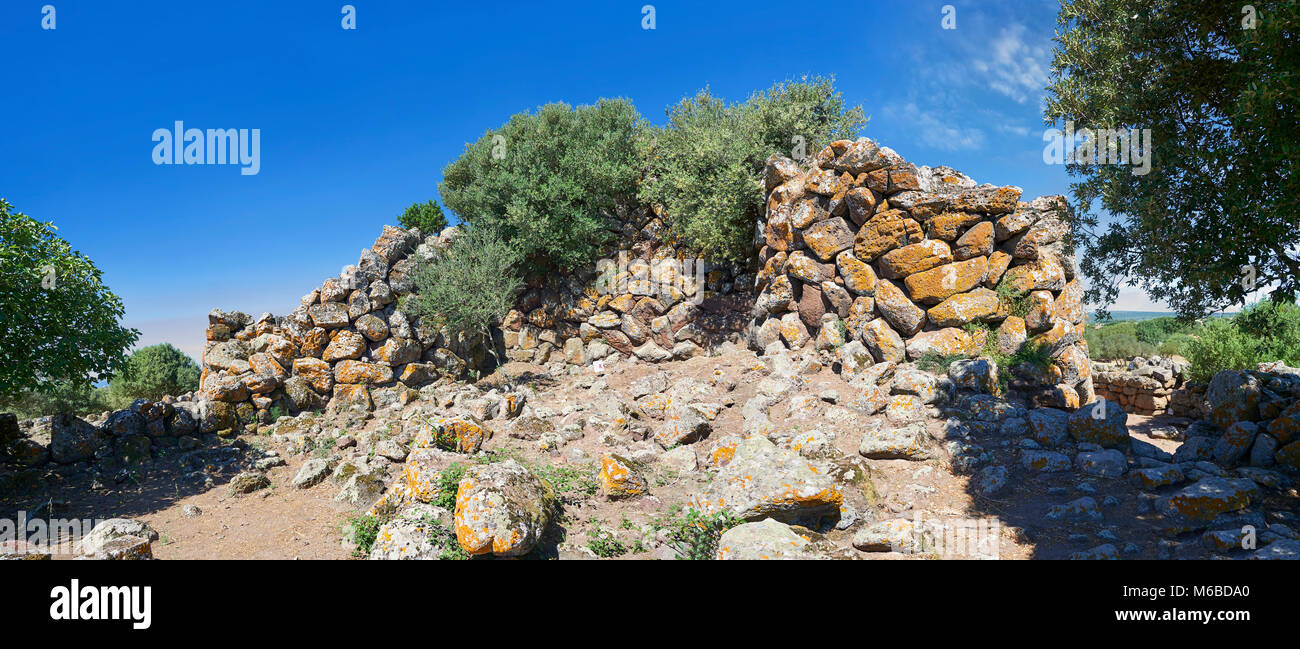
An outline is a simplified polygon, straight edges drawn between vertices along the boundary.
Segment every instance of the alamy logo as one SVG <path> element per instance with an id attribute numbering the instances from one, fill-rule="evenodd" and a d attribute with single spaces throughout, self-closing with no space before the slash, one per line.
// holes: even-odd
<path id="1" fill-rule="evenodd" d="M 132 627 L 138 630 L 148 629 L 151 625 L 151 586 L 80 586 L 78 579 L 72 579 L 69 586 L 56 586 L 51 591 L 50 596 L 53 601 L 50 608 L 50 618 L 57 621 L 78 620 L 128 620 L 133 622 Z"/>
<path id="2" fill-rule="evenodd" d="M 183 121 L 175 121 L 173 129 L 158 128 L 153 132 L 152 139 L 156 144 L 152 156 L 155 165 L 208 165 L 219 164 L 242 165 L 241 175 L 257 175 L 260 170 L 260 129 L 212 129 L 184 128 Z"/>

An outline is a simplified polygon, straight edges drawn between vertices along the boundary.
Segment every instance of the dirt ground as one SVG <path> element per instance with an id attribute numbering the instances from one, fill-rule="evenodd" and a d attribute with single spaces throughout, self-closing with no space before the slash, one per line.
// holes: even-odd
<path id="1" fill-rule="evenodd" d="M 1008 490 L 994 499 L 976 496 L 967 472 L 955 470 L 946 456 L 924 461 L 864 459 L 856 451 L 869 417 L 831 417 L 837 407 L 822 397 L 796 408 L 795 398 L 836 392 L 842 404 L 853 390 L 830 366 L 795 379 L 798 391 L 770 409 L 770 420 L 779 428 L 820 431 L 832 436 L 837 457 L 820 458 L 835 467 L 866 470 L 874 493 L 846 490 L 846 500 L 867 520 L 912 519 L 919 512 L 928 519 L 997 521 L 1002 530 L 998 559 L 1062 558 L 1106 542 L 1130 547 L 1130 558 L 1158 558 L 1159 526 L 1140 511 L 1138 490 L 1125 478 L 1089 478 L 1072 471 L 1031 476 L 1018 464 L 1016 439 L 1004 439 L 996 432 L 959 440 L 978 446 L 1011 472 Z M 274 448 L 288 463 L 267 471 L 272 487 L 246 495 L 232 495 L 226 485 L 236 470 L 218 473 L 208 485 L 186 478 L 170 458 L 157 458 L 131 481 L 93 489 L 86 474 L 44 486 L 40 493 L 2 499 L 3 516 L 51 503 L 54 516 L 69 518 L 136 518 L 148 524 L 161 534 L 152 551 L 158 559 L 348 559 L 353 549 L 344 539 L 348 519 L 361 511 L 332 500 L 338 489 L 328 481 L 304 491 L 287 486 L 309 455 L 292 455 L 265 436 L 244 436 L 238 444 L 259 451 Z M 707 356 L 658 365 L 635 362 L 614 363 L 598 374 L 588 367 L 580 374 L 547 378 L 542 367 L 513 364 L 505 369 L 516 382 L 534 388 L 537 396 L 528 406 L 548 412 L 558 431 L 566 423 L 582 422 L 595 395 L 611 391 L 634 407 L 628 388 L 639 378 L 667 371 L 670 386 L 688 377 L 714 386 L 699 400 L 720 405 L 710 437 L 693 445 L 701 470 L 684 473 L 655 469 L 648 496 L 615 502 L 578 490 L 565 494 L 561 530 L 552 555 L 561 558 L 594 558 L 587 546 L 590 532 L 610 534 L 632 550 L 621 558 L 665 558 L 663 546 L 655 543 L 656 522 L 706 487 L 714 474 L 707 470 L 708 450 L 718 438 L 742 432 L 742 405 L 757 393 L 759 382 L 771 372 L 753 353 L 736 350 L 721 356 Z M 612 448 L 593 432 L 550 452 L 503 433 L 509 422 L 493 420 L 497 434 L 484 445 L 485 450 L 526 458 L 528 462 L 571 468 L 593 478 L 600 456 L 610 450 L 653 458 L 661 451 L 634 433 L 627 445 Z M 1093 522 L 1050 522 L 1043 517 L 1049 508 L 1087 495 L 1108 505 L 1104 520 Z M 844 529 L 799 530 L 864 559 L 918 557 L 854 551 L 849 540 L 860 525 Z M 1179 441 L 1150 437 L 1148 431 L 1168 418 L 1129 416 L 1132 435 L 1172 453 Z M 382 413 L 353 430 L 342 431 L 360 439 L 382 435 L 400 421 L 400 413 Z M 943 445 L 943 418 L 926 420 L 930 431 Z M 644 417 L 632 426 L 653 431 L 656 420 Z M 486 388 L 500 381 L 500 376 L 479 383 Z M 353 450 L 342 456 L 364 457 L 364 451 Z M 185 514 L 190 505 L 202 511 L 197 515 Z M 392 466 L 390 476 L 400 474 L 401 465 Z M 463 459 L 448 453 L 447 463 Z"/>

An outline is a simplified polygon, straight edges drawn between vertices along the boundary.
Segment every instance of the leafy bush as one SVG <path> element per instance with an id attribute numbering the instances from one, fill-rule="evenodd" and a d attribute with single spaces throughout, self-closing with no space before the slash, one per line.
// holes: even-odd
<path id="1" fill-rule="evenodd" d="M 14 398 L 0 399 L 0 410 L 14 413 L 20 420 L 58 414 L 69 414 L 80 416 L 119 408 L 119 402 L 112 399 L 106 387 L 96 388 L 82 382 L 65 381 L 57 384 L 48 392 L 26 391 Z"/>
<path id="2" fill-rule="evenodd" d="M 519 274 L 520 250 L 504 241 L 490 225 L 471 226 L 453 239 L 446 248 L 436 251 L 430 260 L 418 260 L 412 277 L 416 292 L 403 300 L 401 308 L 406 313 L 418 316 L 437 326 L 445 326 L 453 334 L 482 334 L 491 341 L 490 327 L 498 323 L 512 307 L 517 293 L 524 284 Z M 495 345 L 487 345 L 490 352 L 496 357 Z"/>
<path id="3" fill-rule="evenodd" d="M 1294 303 L 1265 300 L 1248 307 L 1232 318 L 1235 325 L 1253 342 L 1259 362 L 1282 360 L 1293 366 L 1300 364 L 1300 307 Z"/>
<path id="4" fill-rule="evenodd" d="M 454 512 L 460 479 L 465 475 L 465 467 L 458 463 L 452 463 L 438 475 L 438 492 L 431 504 Z"/>
<path id="5" fill-rule="evenodd" d="M 1115 360 L 1126 359 L 1138 356 L 1154 356 L 1157 350 L 1153 345 L 1140 341 L 1135 337 L 1126 333 L 1107 336 L 1101 338 L 1095 349 L 1091 345 L 1089 348 L 1094 358 L 1105 360 Z"/>
<path id="6" fill-rule="evenodd" d="M 643 121 L 631 103 L 622 99 L 601 99 L 596 105 L 573 108 L 561 103 L 547 104 L 535 114 L 521 113 L 512 116 L 507 123 L 467 146 L 465 153 L 444 169 L 444 179 L 438 188 L 445 205 L 470 226 L 494 228 L 521 257 L 526 272 L 565 271 L 592 264 L 610 237 L 611 217 L 619 206 L 631 204 L 642 167 L 636 143 Z"/>
<path id="7" fill-rule="evenodd" d="M 110 380 L 110 390 L 114 398 L 128 403 L 139 398 L 156 400 L 166 395 L 178 395 L 198 389 L 201 370 L 189 356 L 170 344 L 163 343 L 139 349 L 130 356 L 124 370 Z"/>
<path id="8" fill-rule="evenodd" d="M 617 539 L 613 533 L 596 526 L 587 532 L 588 541 L 587 546 L 598 558 L 612 558 L 621 556 L 629 552 L 628 546 Z"/>
<path id="9" fill-rule="evenodd" d="M 381 527 L 386 522 L 379 517 L 369 514 L 350 518 L 348 522 L 349 528 L 348 534 L 349 538 L 356 546 L 353 555 L 359 557 L 364 557 L 369 555 Z"/>
<path id="10" fill-rule="evenodd" d="M 1162 356 L 1186 356 L 1188 347 L 1198 336 L 1191 335 L 1182 333 L 1178 333 L 1171 336 L 1166 340 L 1158 345 L 1157 349 L 1157 353 Z"/>
<path id="11" fill-rule="evenodd" d="M 407 207 L 403 214 L 398 217 L 400 225 L 406 228 L 418 227 L 423 235 L 439 234 L 448 224 L 446 217 L 437 202 L 430 200 L 423 203 L 415 203 Z"/>
<path id="12" fill-rule="evenodd" d="M 0 399 L 15 400 L 27 392 L 51 393 L 59 390 L 62 384 L 71 383 L 77 391 L 90 384 L 93 376 L 114 374 L 126 364 L 126 352 L 139 337 L 139 331 L 118 325 L 124 310 L 122 300 L 102 284 L 102 273 L 86 256 L 72 250 L 68 242 L 55 235 L 56 227 L 11 210 L 12 205 L 0 198 Z"/>
<path id="13" fill-rule="evenodd" d="M 1139 341 L 1155 345 L 1159 345 L 1177 334 L 1186 334 L 1195 330 L 1197 324 L 1172 317 L 1161 317 L 1137 322 L 1135 335 Z"/>
<path id="14" fill-rule="evenodd" d="M 854 137 L 866 123 L 861 106 L 846 110 L 832 79 L 816 78 L 778 84 L 736 105 L 713 96 L 707 88 L 683 100 L 668 111 L 669 124 L 663 128 L 652 128 L 643 146 L 649 172 L 638 194 L 643 202 L 663 208 L 667 227 L 664 236 L 670 241 L 678 238 L 710 259 L 744 262 L 754 254 L 752 239 L 756 220 L 762 217 L 764 208 L 761 175 L 767 158 L 774 153 L 787 155 L 802 142 L 810 156 L 834 139 Z"/>
<path id="15" fill-rule="evenodd" d="M 1266 300 L 1246 308 L 1230 319 L 1212 318 L 1206 322 L 1198 337 L 1185 345 L 1186 355 L 1190 363 L 1188 371 L 1190 381 L 1207 382 L 1219 371 L 1251 369 L 1261 362 L 1280 360 L 1291 366 L 1300 365 L 1300 307 L 1293 303 L 1277 302 Z"/>
<path id="16" fill-rule="evenodd" d="M 720 537 L 725 531 L 746 522 L 725 511 L 710 515 L 706 515 L 695 509 L 688 509 L 683 516 L 679 509 L 673 508 L 668 517 L 656 522 L 656 526 L 668 531 L 668 545 L 675 550 L 680 558 L 692 560 L 712 560 L 716 558 Z"/>
<path id="17" fill-rule="evenodd" d="M 1190 365 L 1188 372 L 1189 379 L 1196 382 L 1207 382 L 1218 372 L 1223 370 L 1253 368 L 1256 363 L 1256 352 L 1252 343 L 1232 321 L 1219 319 L 1213 319 L 1207 322 L 1200 338 L 1188 345 L 1187 355 Z"/>

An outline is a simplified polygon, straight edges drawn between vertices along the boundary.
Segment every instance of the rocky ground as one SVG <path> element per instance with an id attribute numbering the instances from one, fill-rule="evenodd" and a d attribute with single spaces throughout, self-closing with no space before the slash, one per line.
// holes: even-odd
<path id="1" fill-rule="evenodd" d="M 1203 423 L 1181 418 L 1130 416 L 1106 401 L 1071 413 L 990 396 L 986 361 L 955 362 L 945 374 L 921 371 L 911 364 L 871 363 L 852 349 L 761 354 L 727 345 L 717 354 L 653 365 L 628 360 L 577 370 L 513 363 L 474 385 L 444 382 L 420 389 L 418 400 L 372 412 L 303 413 L 232 440 L 209 439 L 201 449 L 158 454 L 119 483 L 72 471 L 0 500 L 4 515 L 131 519 L 148 527 L 125 527 L 122 554 L 150 553 L 157 558 L 465 558 L 479 556 L 579 559 L 762 558 L 922 559 L 927 558 L 1295 558 L 1300 555 L 1300 498 L 1287 472 L 1242 461 L 1219 462 L 1195 440 Z"/>

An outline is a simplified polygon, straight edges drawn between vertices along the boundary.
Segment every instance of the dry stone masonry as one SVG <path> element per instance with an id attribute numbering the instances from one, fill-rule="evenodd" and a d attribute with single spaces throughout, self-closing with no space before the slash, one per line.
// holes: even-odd
<path id="1" fill-rule="evenodd" d="M 201 380 L 203 431 L 233 434 L 247 425 L 272 421 L 276 415 L 325 409 L 372 408 L 415 400 L 415 389 L 445 376 L 456 378 L 481 364 L 484 351 L 481 340 L 450 335 L 402 312 L 398 301 L 413 292 L 412 274 L 418 256 L 431 257 L 434 249 L 445 245 L 455 233 L 454 227 L 437 236 L 423 237 L 419 231 L 387 226 L 371 248 L 363 251 L 359 261 L 302 298 L 300 305 L 284 318 L 267 313 L 255 319 L 245 313 L 214 310 L 209 316 Z"/>
<path id="2" fill-rule="evenodd" d="M 890 149 L 864 139 L 835 141 L 806 164 L 773 155 L 766 167 L 767 216 L 760 226 L 758 289 L 750 335 L 753 347 L 763 352 L 773 345 L 832 349 L 859 341 L 877 362 L 916 361 L 931 351 L 945 355 L 978 354 L 992 335 L 1000 352 L 1011 355 L 1027 344 L 1046 349 L 1049 365 L 1013 367 L 1013 386 L 1029 392 L 1034 405 L 1074 409 L 1093 400 L 1094 392 L 1083 329 L 1085 314 L 1070 234 L 1073 218 L 1062 196 L 1050 196 L 1023 203 L 1019 187 L 983 185 L 948 167 L 916 167 Z M 1027 295 L 1028 309 L 1023 317 L 1010 314 L 1008 301 L 996 290 L 1000 283 Z"/>
<path id="3" fill-rule="evenodd" d="M 1144 415 L 1160 415 L 1172 411 L 1176 406 L 1170 402 L 1174 392 L 1184 387 L 1186 365 L 1164 358 L 1147 358 L 1137 357 L 1130 361 L 1117 363 L 1094 363 L 1092 376 L 1095 391 L 1098 396 L 1120 404 L 1127 412 Z"/>
<path id="4" fill-rule="evenodd" d="M 753 274 L 733 265 L 710 264 L 687 249 L 661 242 L 662 216 L 645 207 L 623 211 L 616 216 L 618 245 L 593 270 L 530 287 L 502 322 L 507 359 L 544 365 L 558 360 L 579 366 L 633 356 L 648 363 L 689 358 L 703 353 L 726 340 L 739 340 L 747 322 L 746 314 L 752 301 Z"/>

